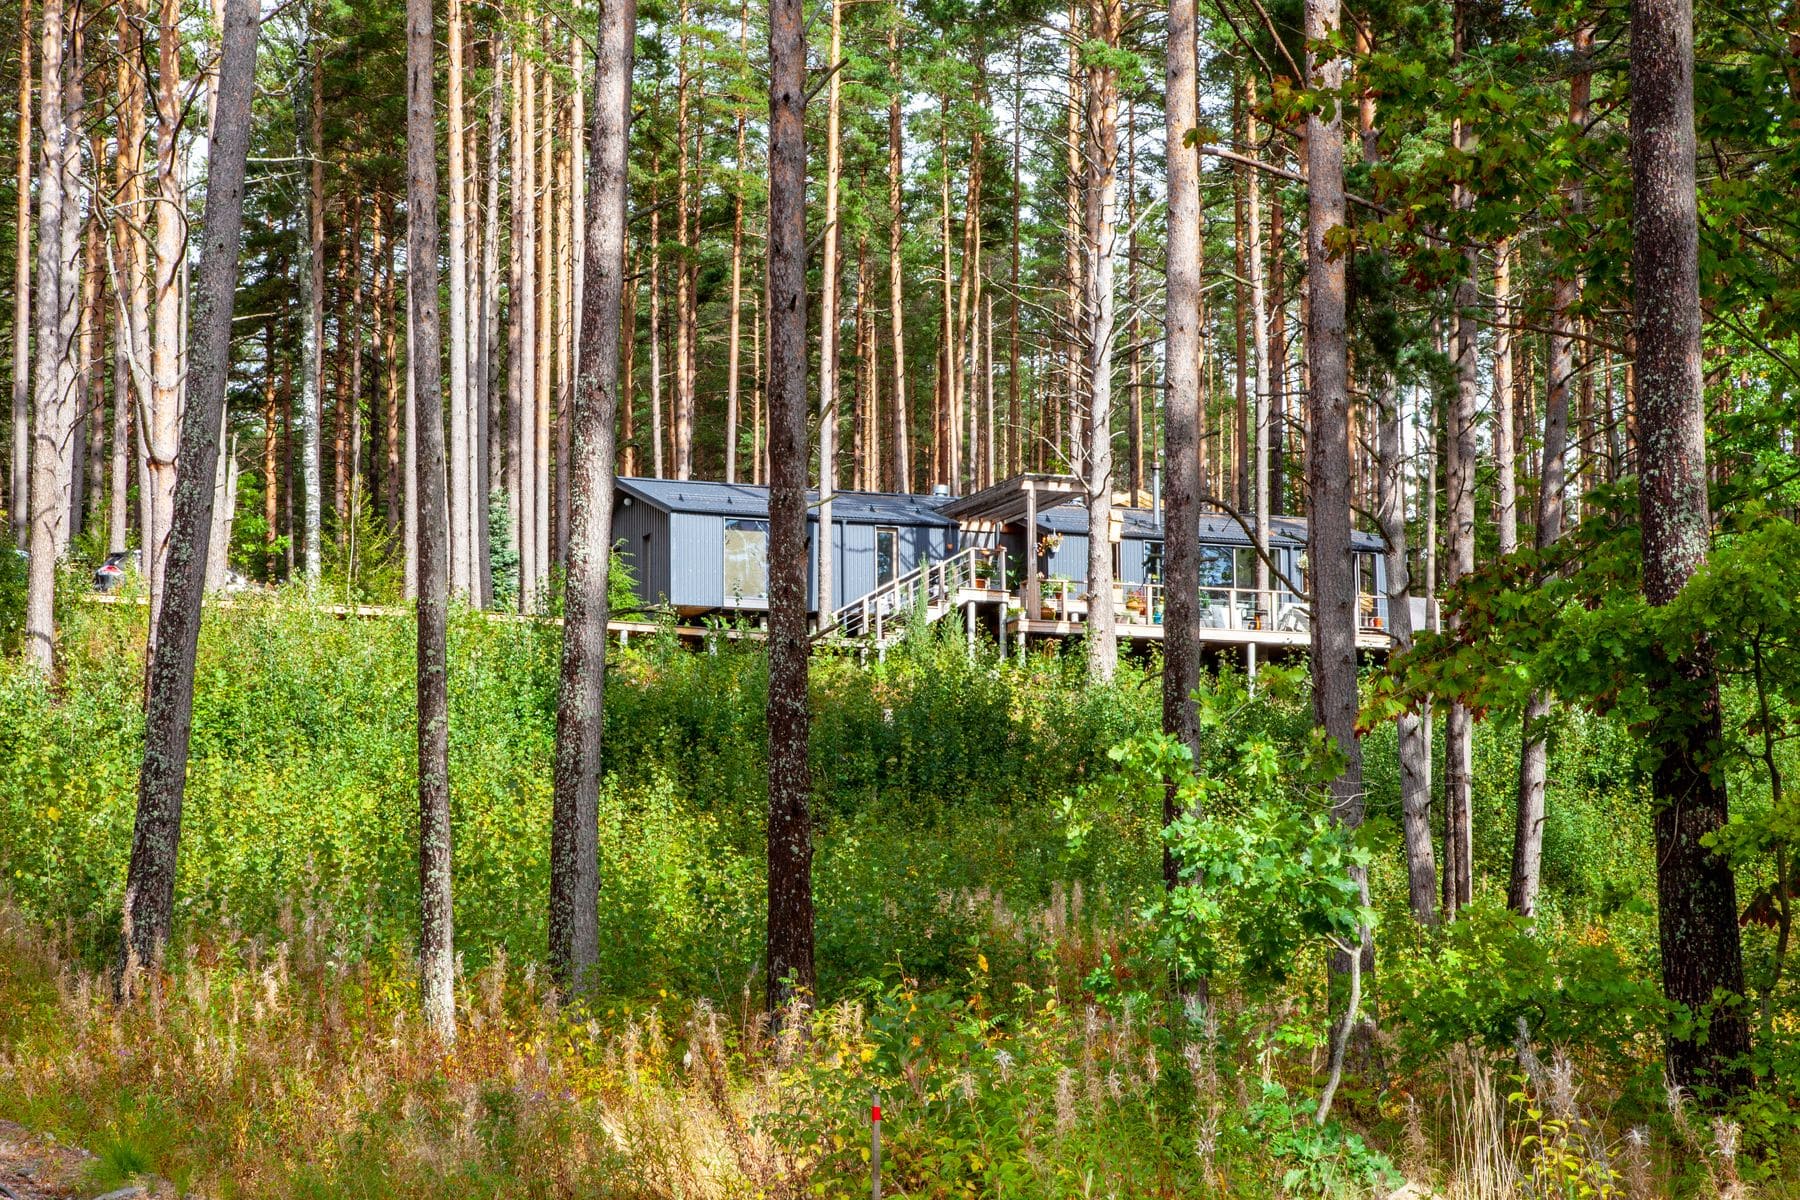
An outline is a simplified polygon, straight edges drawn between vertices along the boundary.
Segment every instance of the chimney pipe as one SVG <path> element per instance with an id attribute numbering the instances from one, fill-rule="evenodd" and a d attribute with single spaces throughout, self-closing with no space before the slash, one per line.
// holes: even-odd
<path id="1" fill-rule="evenodd" d="M 1153 519 L 1159 523 L 1162 521 L 1162 501 L 1161 468 L 1160 461 L 1151 463 L 1150 481 L 1151 485 Z"/>

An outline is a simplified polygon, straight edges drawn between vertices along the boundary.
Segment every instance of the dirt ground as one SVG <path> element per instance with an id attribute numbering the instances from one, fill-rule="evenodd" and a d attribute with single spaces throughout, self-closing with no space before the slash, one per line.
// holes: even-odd
<path id="1" fill-rule="evenodd" d="M 0 1197 L 4 1200 L 56 1200 L 87 1195 L 80 1187 L 89 1155 L 78 1149 L 59 1145 L 10 1122 L 0 1121 Z"/>

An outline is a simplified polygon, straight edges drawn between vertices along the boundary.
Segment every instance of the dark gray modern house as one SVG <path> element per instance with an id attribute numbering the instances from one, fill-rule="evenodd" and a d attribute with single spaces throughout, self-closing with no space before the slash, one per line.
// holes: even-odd
<path id="1" fill-rule="evenodd" d="M 708 481 L 621 478 L 616 481 L 613 536 L 635 572 L 637 594 L 648 605 L 667 605 L 683 616 L 720 611 L 767 611 L 768 488 Z M 833 497 L 831 543 L 833 550 L 833 610 L 929 562 L 942 560 L 955 551 L 958 523 L 938 512 L 939 497 L 841 491 Z M 818 496 L 809 492 L 809 607 L 817 609 Z"/>
<path id="2" fill-rule="evenodd" d="M 1245 591 L 1256 588 L 1256 559 L 1251 536 L 1228 514 L 1202 514 L 1197 534 L 1201 545 L 1200 584 L 1205 591 Z M 1161 582 L 1165 527 L 1161 513 L 1148 508 L 1115 508 L 1114 579 L 1127 588 Z M 1085 585 L 1087 579 L 1089 534 L 1087 509 L 1080 504 L 1066 504 L 1037 513 L 1039 543 L 1048 545 L 1039 570 L 1049 580 Z M 1305 585 L 1306 522 L 1299 517 L 1272 517 L 1268 552 L 1274 567 L 1267 586 L 1298 603 L 1287 583 Z M 1372 534 L 1354 530 L 1351 544 L 1357 560 L 1358 591 L 1369 598 L 1365 603 L 1372 613 L 1385 618 L 1386 584 L 1382 539 Z"/>
<path id="3" fill-rule="evenodd" d="M 1069 476 L 1021 475 L 964 497 L 839 491 L 834 498 L 829 542 L 835 570 L 828 625 L 840 637 L 883 645 L 898 637 L 915 612 L 932 622 L 958 612 L 973 638 L 978 625 L 991 629 L 1003 645 L 1081 635 L 1087 615 L 1088 517 L 1079 482 Z M 643 602 L 687 618 L 716 613 L 762 614 L 768 610 L 768 488 L 745 484 L 624 478 L 617 480 L 613 533 Z M 1272 568 L 1262 589 L 1257 587 L 1257 557 L 1250 534 L 1227 514 L 1204 514 L 1194 534 L 1200 545 L 1203 640 L 1244 648 L 1304 646 L 1310 625 L 1306 588 L 1306 522 L 1293 516 L 1272 519 L 1268 550 Z M 1161 640 L 1165 522 L 1160 509 L 1116 505 L 1110 528 L 1120 636 L 1137 641 Z M 1356 532 L 1359 646 L 1375 652 L 1387 648 L 1385 578 L 1379 538 Z M 819 534 L 817 496 L 809 493 L 809 608 L 816 613 Z"/>

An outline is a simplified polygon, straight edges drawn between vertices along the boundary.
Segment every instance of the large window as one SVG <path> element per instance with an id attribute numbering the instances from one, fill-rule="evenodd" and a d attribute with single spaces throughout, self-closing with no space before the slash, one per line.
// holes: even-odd
<path id="1" fill-rule="evenodd" d="M 881 586 L 892 582 L 898 577 L 899 555 L 899 530 L 895 527 L 876 527 L 875 535 L 876 585 Z"/>
<path id="2" fill-rule="evenodd" d="M 1231 548 L 1217 545 L 1201 544 L 1199 559 L 1199 583 L 1202 588 L 1231 588 L 1234 584 L 1234 556 Z"/>
<path id="3" fill-rule="evenodd" d="M 739 604 L 749 601 L 766 601 L 768 592 L 768 521 L 727 518 L 724 527 L 723 579 L 725 600 L 729 604 Z"/>

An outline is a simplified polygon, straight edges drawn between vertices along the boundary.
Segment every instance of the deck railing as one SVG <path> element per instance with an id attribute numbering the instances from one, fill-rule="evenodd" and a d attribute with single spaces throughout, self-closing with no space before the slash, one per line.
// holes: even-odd
<path id="1" fill-rule="evenodd" d="M 1203 586 L 1200 590 L 1202 627 L 1225 630 L 1301 633 L 1310 632 L 1310 607 L 1304 599 L 1286 590 Z M 1165 585 L 1154 583 L 1114 583 L 1114 619 L 1125 624 L 1161 624 L 1164 615 Z M 1077 623 L 1087 621 L 1088 599 L 1085 584 L 1069 580 L 1051 579 L 1041 585 L 1042 602 L 1040 612 L 1024 614 L 1027 618 Z M 1359 597 L 1358 632 L 1373 633 L 1384 630 L 1387 598 L 1362 593 Z"/>
<path id="2" fill-rule="evenodd" d="M 877 641 L 885 641 L 910 614 L 921 608 L 928 610 L 951 603 L 960 592 L 968 589 L 1004 591 L 1006 587 L 1006 553 L 1004 547 L 970 546 L 941 561 L 927 563 L 834 611 L 825 631 L 849 638 L 873 637 Z"/>

